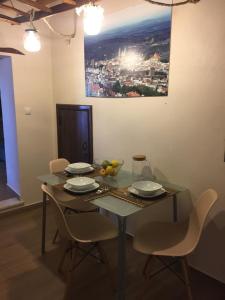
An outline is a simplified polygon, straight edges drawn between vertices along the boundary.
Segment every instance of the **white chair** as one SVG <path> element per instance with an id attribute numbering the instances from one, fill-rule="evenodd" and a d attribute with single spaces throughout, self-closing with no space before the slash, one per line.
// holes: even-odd
<path id="1" fill-rule="evenodd" d="M 192 299 L 192 295 L 188 273 L 187 255 L 191 254 L 197 246 L 202 232 L 205 221 L 211 208 L 218 198 L 216 191 L 212 189 L 207 189 L 199 198 L 195 207 L 192 212 L 188 221 L 183 223 L 172 223 L 154 222 L 148 223 L 141 227 L 136 233 L 134 237 L 133 244 L 134 249 L 140 252 L 149 255 L 143 270 L 144 275 L 148 277 L 147 271 L 151 258 L 154 256 L 160 260 L 165 266 L 162 270 L 168 267 L 172 272 L 171 264 L 167 264 L 162 260 L 161 256 L 174 257 L 179 258 L 182 264 L 182 268 L 184 277 L 184 281 L 187 289 L 188 297 L 190 300 Z M 175 274 L 180 277 L 176 272 Z"/>
<path id="2" fill-rule="evenodd" d="M 56 173 L 63 172 L 65 169 L 70 163 L 67 159 L 63 158 L 57 158 L 59 159 L 51 160 L 49 163 L 49 169 L 51 174 Z"/>
<path id="3" fill-rule="evenodd" d="M 81 200 L 75 200 L 73 196 L 67 194 L 61 191 L 55 191 L 55 195 L 61 206 L 64 207 L 64 213 L 70 212 L 81 213 L 94 212 L 98 210 L 95 206 L 88 202 L 85 202 Z M 57 158 L 59 159 L 51 160 L 49 163 L 49 169 L 51 174 L 62 172 L 63 172 L 68 165 L 69 165 L 69 161 L 67 159 L 61 158 Z M 58 230 L 57 230 L 53 239 L 53 243 L 55 243 L 58 235 Z"/>
<path id="4" fill-rule="evenodd" d="M 46 194 L 50 202 L 50 206 L 52 207 L 56 223 L 58 227 L 59 233 L 65 249 L 64 250 L 58 269 L 61 272 L 65 258 L 66 254 L 70 251 L 76 250 L 80 249 L 78 244 L 89 244 L 93 246 L 89 250 L 85 252 L 84 256 L 77 262 L 72 266 L 71 271 L 75 269 L 83 260 L 86 257 L 91 253 L 93 249 L 97 248 L 101 258 L 101 261 L 106 265 L 108 272 L 110 269 L 106 255 L 103 249 L 100 244 L 101 241 L 103 241 L 115 238 L 118 236 L 118 231 L 116 226 L 109 221 L 109 219 L 103 216 L 96 212 L 91 212 L 83 214 L 78 214 L 64 215 L 62 209 L 54 195 L 51 188 L 43 184 L 41 187 L 43 192 Z M 76 254 L 73 258 L 76 259 Z M 110 274 L 111 277 L 111 271 Z"/>
<path id="5" fill-rule="evenodd" d="M 66 194 L 59 191 L 58 194 L 57 198 L 60 202 L 60 205 L 64 206 L 66 209 L 71 210 L 78 213 L 86 212 L 90 212 L 95 211 L 97 210 L 96 206 L 95 206 L 90 203 L 82 201 L 75 200 L 71 201 L 74 197 L 70 196 L 71 197 L 64 195 Z M 49 169 L 51 174 L 62 172 L 63 172 L 68 165 L 69 165 L 69 161 L 63 158 L 58 158 L 60 159 L 56 159 L 49 162 Z"/>

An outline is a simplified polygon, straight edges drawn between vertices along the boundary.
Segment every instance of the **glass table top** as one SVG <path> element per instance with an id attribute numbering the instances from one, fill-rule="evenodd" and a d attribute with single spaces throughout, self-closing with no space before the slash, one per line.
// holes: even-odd
<path id="1" fill-rule="evenodd" d="M 120 199 L 114 196 L 108 195 L 89 201 L 98 207 L 104 209 L 117 215 L 122 217 L 126 217 L 135 213 L 143 209 L 143 208 L 127 202 Z M 133 183 L 132 174 L 131 172 L 123 170 L 122 169 L 116 177 L 103 177 L 99 176 L 95 177 L 95 179 L 116 188 L 120 188 L 127 187 Z M 41 182 L 52 186 L 65 183 L 68 178 L 65 176 L 57 174 L 46 174 L 37 177 Z M 177 185 L 155 179 L 153 180 L 164 185 L 165 187 L 173 189 L 177 193 L 181 192 L 186 190 L 186 189 Z M 157 201 L 153 202 L 157 204 Z"/>
<path id="2" fill-rule="evenodd" d="M 113 196 L 109 195 L 110 196 L 106 196 L 92 200 L 91 203 L 97 206 L 113 213 L 122 217 L 126 217 L 139 211 L 144 209 L 135 205 L 122 200 Z"/>
<path id="3" fill-rule="evenodd" d="M 47 184 L 51 186 L 52 186 L 65 183 L 66 179 L 61 176 L 52 174 L 44 174 L 46 175 L 41 175 L 37 177 L 38 180 L 45 184 Z"/>

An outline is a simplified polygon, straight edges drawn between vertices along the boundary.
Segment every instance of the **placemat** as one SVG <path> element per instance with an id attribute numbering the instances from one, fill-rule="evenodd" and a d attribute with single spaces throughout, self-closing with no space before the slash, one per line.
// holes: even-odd
<path id="1" fill-rule="evenodd" d="M 128 187 L 120 188 L 114 188 L 104 183 L 101 183 L 97 181 L 100 185 L 98 189 L 94 191 L 89 192 L 82 194 L 77 194 L 71 191 L 64 189 L 64 184 L 59 184 L 55 186 L 54 185 L 55 193 L 60 193 L 60 197 L 59 197 L 61 202 L 66 202 L 72 200 L 82 200 L 86 202 L 89 201 L 109 195 L 116 197 L 122 200 L 137 206 L 140 207 L 144 208 L 149 206 L 156 202 L 164 199 L 168 197 L 172 197 L 176 192 L 174 190 L 170 189 L 166 189 L 165 193 L 162 194 L 146 200 L 145 199 L 132 194 L 128 192 Z M 62 176 L 67 176 L 64 174 L 62 174 Z M 68 198 L 69 194 L 71 196 Z M 64 177 L 67 178 L 69 177 Z"/>
<path id="2" fill-rule="evenodd" d="M 53 187 L 54 191 L 55 194 L 60 193 L 60 197 L 59 198 L 61 202 L 67 202 L 68 196 L 69 194 L 72 199 L 68 200 L 77 200 L 90 201 L 104 196 L 109 193 L 111 189 L 108 185 L 104 184 L 98 182 L 100 185 L 98 189 L 93 191 L 88 192 L 83 194 L 78 194 L 68 190 L 64 188 L 64 184 L 60 184 L 56 185 Z M 63 195 L 64 193 L 64 197 Z"/>
<path id="3" fill-rule="evenodd" d="M 110 193 L 111 195 L 116 197 L 127 202 L 143 208 L 144 208 L 151 205 L 157 201 L 160 200 L 164 199 L 168 197 L 172 197 L 175 193 L 175 191 L 168 189 L 165 190 L 165 193 L 162 194 L 158 196 L 156 196 L 147 200 L 145 200 L 145 199 L 132 194 L 126 189 L 129 187 L 124 187 L 126 188 L 111 189 Z"/>

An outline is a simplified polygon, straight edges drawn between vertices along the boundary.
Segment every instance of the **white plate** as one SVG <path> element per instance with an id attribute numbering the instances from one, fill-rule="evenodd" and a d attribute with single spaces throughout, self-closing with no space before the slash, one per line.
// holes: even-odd
<path id="1" fill-rule="evenodd" d="M 81 194 L 87 193 L 95 190 L 99 188 L 100 185 L 98 183 L 94 183 L 89 189 L 83 190 L 77 190 L 75 189 L 70 185 L 66 183 L 64 186 L 65 189 L 69 191 L 74 193 Z"/>
<path id="2" fill-rule="evenodd" d="M 150 195 L 154 194 L 163 187 L 162 186 L 162 185 L 152 181 L 147 181 L 148 180 L 144 181 L 138 181 L 133 183 L 132 186 L 134 188 L 142 194 L 145 195 Z"/>
<path id="3" fill-rule="evenodd" d="M 69 172 L 67 173 L 76 174 L 85 174 L 93 171 L 95 169 L 92 167 L 90 167 L 86 169 L 82 170 L 71 169 L 67 167 L 66 166 L 65 171 Z"/>
<path id="4" fill-rule="evenodd" d="M 65 182 L 70 185 L 75 189 L 78 190 L 88 190 L 86 189 L 93 187 L 91 186 L 95 183 L 95 179 L 87 177 L 77 177 L 69 179 Z"/>
<path id="5" fill-rule="evenodd" d="M 77 162 L 79 163 L 74 163 L 70 164 L 67 166 L 68 168 L 74 170 L 72 169 L 79 171 L 90 168 L 92 166 L 88 163 L 82 162 Z"/>
<path id="6" fill-rule="evenodd" d="M 129 188 L 128 186 L 128 191 L 133 194 L 139 197 L 147 199 L 153 198 L 161 195 L 165 193 L 167 191 L 163 188 L 162 188 L 154 193 L 155 194 L 147 195 L 141 194 L 139 191 L 134 188 L 135 187 L 130 186 Z"/>

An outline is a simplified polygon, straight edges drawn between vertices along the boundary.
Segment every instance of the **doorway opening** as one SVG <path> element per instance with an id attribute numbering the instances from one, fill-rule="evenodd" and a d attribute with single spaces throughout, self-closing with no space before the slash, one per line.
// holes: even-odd
<path id="1" fill-rule="evenodd" d="M 7 208 L 7 205 L 14 206 L 14 202 L 18 202 L 20 201 L 19 197 L 20 193 L 19 174 L 18 150 L 17 141 L 16 118 L 15 112 L 14 93 L 13 84 L 12 65 L 11 58 L 9 57 L 0 56 L 0 210 Z"/>
<path id="2" fill-rule="evenodd" d="M 15 197 L 17 198 L 18 196 L 11 188 L 7 186 L 7 177 L 6 168 L 5 151 L 4 132 L 3 126 L 2 109 L 1 94 L 0 96 L 0 201 Z"/>

